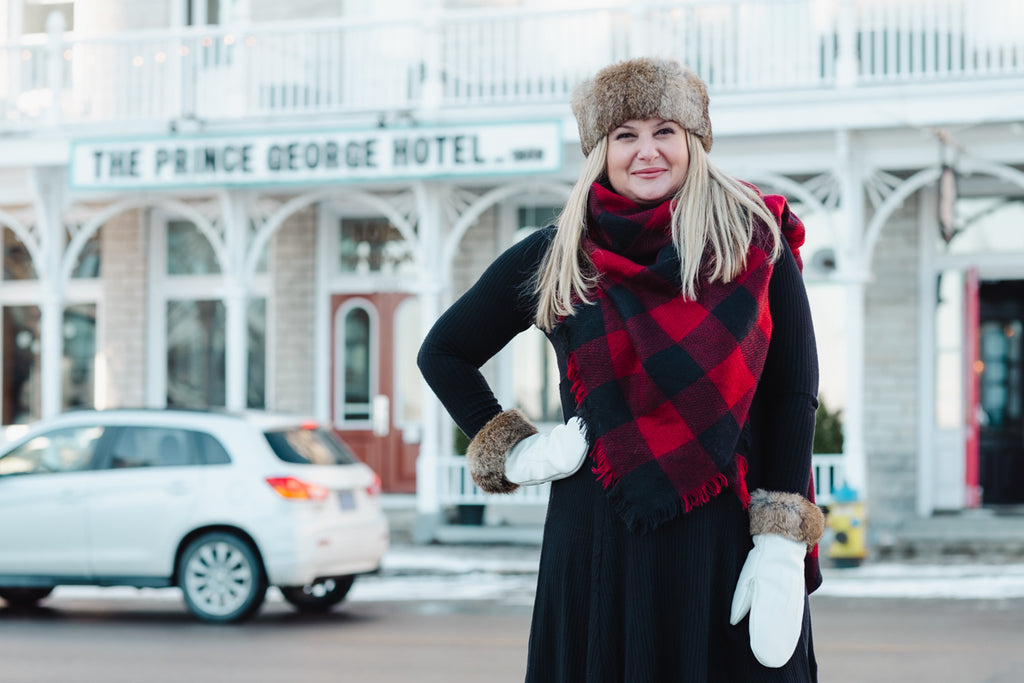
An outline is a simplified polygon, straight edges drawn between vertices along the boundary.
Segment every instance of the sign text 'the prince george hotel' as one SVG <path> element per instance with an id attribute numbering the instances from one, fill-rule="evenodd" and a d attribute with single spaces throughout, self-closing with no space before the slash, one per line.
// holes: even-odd
<path id="1" fill-rule="evenodd" d="M 558 121 L 501 125 L 413 128 L 217 136 L 213 135 L 111 140 L 80 140 L 72 143 L 71 187 L 75 189 L 93 190 L 226 186 L 249 186 L 448 177 L 532 173 L 557 170 L 561 165 L 561 130 Z"/>

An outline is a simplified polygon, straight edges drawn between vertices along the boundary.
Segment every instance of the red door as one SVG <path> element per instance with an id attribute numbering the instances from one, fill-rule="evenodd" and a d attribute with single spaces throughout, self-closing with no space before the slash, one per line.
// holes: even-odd
<path id="1" fill-rule="evenodd" d="M 965 476 L 965 508 L 978 508 L 981 504 L 979 410 L 980 408 L 980 376 L 981 366 L 979 342 L 980 319 L 979 314 L 980 282 L 977 268 L 969 268 L 965 275 L 965 304 L 964 308 L 965 326 L 966 396 L 965 405 L 966 409 Z"/>
<path id="2" fill-rule="evenodd" d="M 414 300 L 408 293 L 392 293 L 336 294 L 331 296 L 332 332 L 331 412 L 334 429 L 356 452 L 359 457 L 379 474 L 386 492 L 410 493 L 415 491 L 415 465 L 418 452 L 418 415 L 414 414 L 418 406 L 417 379 L 409 374 L 415 372 L 415 341 L 419 337 Z"/>

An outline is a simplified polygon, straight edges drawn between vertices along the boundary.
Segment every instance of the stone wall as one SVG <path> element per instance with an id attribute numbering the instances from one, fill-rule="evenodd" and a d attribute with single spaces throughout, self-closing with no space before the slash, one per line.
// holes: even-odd
<path id="1" fill-rule="evenodd" d="M 865 398 L 864 414 L 869 514 L 876 533 L 914 515 L 917 490 L 918 376 L 918 222 L 916 197 L 912 197 L 887 221 L 873 255 L 873 279 L 867 286 L 865 298 Z"/>
<path id="2" fill-rule="evenodd" d="M 102 307 L 97 316 L 97 357 L 101 360 L 96 369 L 96 383 L 105 399 L 101 407 L 139 407 L 145 404 L 147 320 L 147 253 L 140 211 L 133 210 L 113 217 L 101 227 L 101 261 Z"/>
<path id="3" fill-rule="evenodd" d="M 314 409 L 313 381 L 315 346 L 315 251 L 316 217 L 315 209 L 308 208 L 290 218 L 271 239 L 273 277 L 268 326 L 273 326 L 273 331 L 268 330 L 268 336 L 273 339 L 266 397 L 267 409 L 311 414 Z"/>

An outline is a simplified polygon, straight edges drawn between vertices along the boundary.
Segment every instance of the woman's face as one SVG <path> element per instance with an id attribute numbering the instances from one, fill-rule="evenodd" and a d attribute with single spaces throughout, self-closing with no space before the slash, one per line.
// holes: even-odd
<path id="1" fill-rule="evenodd" d="M 608 134 L 608 147 L 606 163 L 608 179 L 614 191 L 640 204 L 657 203 L 674 195 L 684 183 L 689 167 L 689 156 L 686 132 L 678 123 L 661 119 L 628 120 Z"/>

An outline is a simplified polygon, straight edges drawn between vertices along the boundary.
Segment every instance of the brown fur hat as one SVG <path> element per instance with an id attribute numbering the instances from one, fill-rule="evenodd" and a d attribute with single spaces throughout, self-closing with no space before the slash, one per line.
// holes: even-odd
<path id="1" fill-rule="evenodd" d="M 572 93 L 571 106 L 577 121 L 584 155 L 588 155 L 600 139 L 627 120 L 658 118 L 674 121 L 701 138 L 705 151 L 710 151 L 712 144 L 712 132 L 708 110 L 709 102 L 706 85 L 697 74 L 673 60 L 643 57 L 620 62 L 604 68 L 593 77 L 578 84 Z"/>

